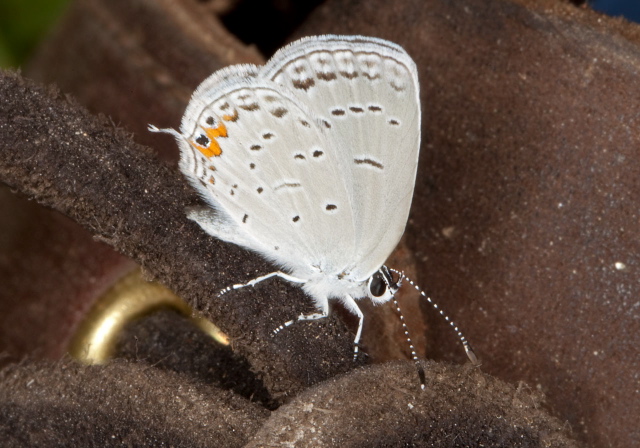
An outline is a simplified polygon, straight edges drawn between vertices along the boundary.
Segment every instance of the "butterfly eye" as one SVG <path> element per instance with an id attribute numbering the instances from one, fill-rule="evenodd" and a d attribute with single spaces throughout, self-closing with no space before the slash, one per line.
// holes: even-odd
<path id="1" fill-rule="evenodd" d="M 376 272 L 369 280 L 369 290 L 372 296 L 379 297 L 383 295 L 386 291 L 387 287 L 385 282 L 380 272 Z"/>

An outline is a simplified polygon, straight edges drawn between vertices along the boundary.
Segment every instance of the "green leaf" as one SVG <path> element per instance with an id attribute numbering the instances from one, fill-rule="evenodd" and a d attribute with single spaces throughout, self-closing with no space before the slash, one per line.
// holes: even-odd
<path id="1" fill-rule="evenodd" d="M 70 0 L 1 0 L 0 5 L 0 63 L 3 67 L 22 64 L 31 53 L 50 28 L 61 15 Z"/>

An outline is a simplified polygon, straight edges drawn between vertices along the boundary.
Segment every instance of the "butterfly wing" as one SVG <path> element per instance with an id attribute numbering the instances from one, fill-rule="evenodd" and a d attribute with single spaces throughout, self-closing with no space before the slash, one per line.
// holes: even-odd
<path id="1" fill-rule="evenodd" d="M 249 65 L 232 66 L 212 74 L 195 92 L 183 119 L 179 141 L 181 152 L 181 170 L 216 212 L 194 211 L 189 215 L 213 236 L 257 251 L 305 279 L 317 272 L 331 273 L 348 272 L 357 280 L 365 280 L 382 265 L 402 236 L 408 215 L 415 181 L 420 135 L 420 112 L 417 74 L 415 64 L 402 48 L 384 40 L 354 36 L 320 36 L 300 40 L 281 50 L 262 68 Z"/>
<path id="2" fill-rule="evenodd" d="M 254 250 L 304 278 L 312 275 L 313 271 L 331 269 L 322 265 L 328 261 L 340 265 L 346 263 L 355 249 L 355 234 L 348 178 L 343 177 L 338 156 L 331 146 L 321 122 L 286 89 L 270 80 L 261 78 L 255 66 L 242 65 L 229 67 L 213 74 L 196 90 L 183 118 L 179 141 L 181 152 L 180 169 L 215 211 L 193 210 L 188 214 L 209 233 L 219 238 Z"/>
<path id="3" fill-rule="evenodd" d="M 418 77 L 415 63 L 401 47 L 385 40 L 359 36 L 340 36 L 329 35 L 301 39 L 278 51 L 260 71 L 258 76 L 282 85 L 302 104 L 306 104 L 326 128 L 327 143 L 334 151 L 344 178 L 350 180 L 348 188 L 353 208 L 353 220 L 356 228 L 353 273 L 359 280 L 367 279 L 383 264 L 402 236 L 408 217 L 414 188 L 420 144 L 420 126 L 421 120 Z M 322 188 L 321 184 L 312 187 Z"/>

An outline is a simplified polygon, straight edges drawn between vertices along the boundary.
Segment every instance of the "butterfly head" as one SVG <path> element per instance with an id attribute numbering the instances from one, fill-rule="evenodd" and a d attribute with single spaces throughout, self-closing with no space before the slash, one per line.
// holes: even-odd
<path id="1" fill-rule="evenodd" d="M 370 299 L 377 304 L 384 303 L 390 300 L 400 288 L 402 283 L 402 276 L 400 276 L 398 280 L 394 280 L 391 271 L 386 266 L 382 266 L 379 270 L 374 273 L 369 279 L 367 283 L 367 293 Z"/>

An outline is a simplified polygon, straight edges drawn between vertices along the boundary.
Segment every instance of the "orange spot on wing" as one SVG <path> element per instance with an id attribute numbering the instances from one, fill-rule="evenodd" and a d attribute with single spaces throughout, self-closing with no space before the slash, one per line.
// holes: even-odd
<path id="1" fill-rule="evenodd" d="M 208 146 L 203 146 L 199 144 L 192 140 L 190 140 L 191 145 L 201 152 L 205 157 L 209 158 L 214 156 L 218 156 L 222 153 L 219 145 L 215 140 L 211 140 Z"/>
<path id="2" fill-rule="evenodd" d="M 219 144 L 218 143 L 215 139 L 211 139 L 211 141 L 208 149 L 209 149 L 213 156 L 219 156 L 222 152 L 222 151 Z M 212 156 L 207 156 L 210 157 Z"/>
<path id="3" fill-rule="evenodd" d="M 237 121 L 238 117 L 238 111 L 236 110 L 235 109 L 232 115 L 223 115 L 222 119 L 226 121 L 230 121 L 233 122 Z"/>
<path id="4" fill-rule="evenodd" d="M 206 128 L 205 131 L 208 137 L 213 140 L 218 137 L 222 137 L 225 138 L 228 136 L 226 126 L 222 123 L 216 128 Z"/>
<path id="5" fill-rule="evenodd" d="M 209 142 L 206 147 L 193 140 L 189 142 L 207 158 L 220 156 L 222 152 L 221 147 L 215 138 L 224 138 L 228 137 L 227 130 L 224 124 L 220 124 L 217 128 L 204 128 L 206 134 L 209 139 Z"/>

